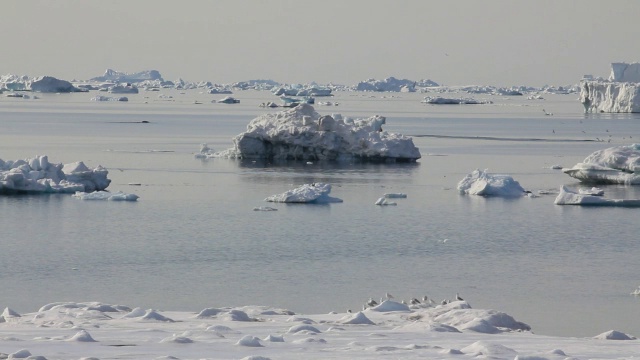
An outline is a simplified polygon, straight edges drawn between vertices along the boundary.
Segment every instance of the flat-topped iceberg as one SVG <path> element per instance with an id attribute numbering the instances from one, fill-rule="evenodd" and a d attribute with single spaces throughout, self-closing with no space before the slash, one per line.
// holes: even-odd
<path id="1" fill-rule="evenodd" d="M 584 182 L 606 184 L 620 184 L 635 185 L 640 184 L 640 144 L 629 145 L 612 147 L 594 152 L 588 156 L 580 163 L 569 169 L 563 169 L 563 172 L 572 177 Z"/>
<path id="2" fill-rule="evenodd" d="M 270 202 L 293 203 L 329 203 L 342 202 L 341 199 L 329 196 L 331 189 L 331 185 L 324 183 L 314 183 L 310 184 L 305 184 L 293 189 L 280 194 L 269 196 L 264 200 Z"/>
<path id="3" fill-rule="evenodd" d="M 107 188 L 111 180 L 107 179 L 108 170 L 100 166 L 90 170 L 83 162 L 77 162 L 64 165 L 60 163 L 54 164 L 49 162 L 48 157 L 45 155 L 23 160 L 7 161 L 0 160 L 0 194 L 27 193 L 74 193 L 78 191 L 87 192 L 99 191 Z"/>
<path id="4" fill-rule="evenodd" d="M 267 114 L 257 117 L 248 124 L 247 131 L 238 135 L 233 138 L 234 147 L 214 154 L 215 157 L 222 157 L 254 159 L 305 160 L 348 160 L 402 162 L 414 162 L 422 156 L 410 137 L 382 131 L 382 126 L 386 121 L 385 117 L 375 115 L 367 119 L 343 119 L 340 114 L 320 116 L 310 104 L 301 104 L 293 108 L 281 112 Z"/>
<path id="5" fill-rule="evenodd" d="M 586 112 L 634 113 L 640 112 L 640 63 L 611 63 L 611 74 L 608 81 L 590 80 L 585 80 L 581 81 L 581 85 L 580 100 L 584 107 Z"/>
<path id="6" fill-rule="evenodd" d="M 518 182 L 513 179 L 510 175 L 496 174 L 491 174 L 486 171 L 477 169 L 464 177 L 457 185 L 457 189 L 463 194 L 486 196 L 491 196 L 514 197 L 527 195 L 525 191 Z"/>

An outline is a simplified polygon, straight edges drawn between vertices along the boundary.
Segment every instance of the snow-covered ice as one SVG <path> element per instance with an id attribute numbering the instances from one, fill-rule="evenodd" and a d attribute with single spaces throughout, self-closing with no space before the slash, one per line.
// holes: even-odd
<path id="1" fill-rule="evenodd" d="M 600 192 L 593 193 L 588 191 L 573 191 L 564 186 L 563 186 L 560 191 L 554 202 L 557 205 L 572 205 L 595 206 L 605 206 L 628 207 L 640 207 L 640 199 L 611 199 L 603 197 L 604 193 Z"/>
<path id="2" fill-rule="evenodd" d="M 422 304 L 411 306 L 387 300 L 376 307 L 353 313 L 342 312 L 323 314 L 292 315 L 291 311 L 254 305 L 248 306 L 220 308 L 206 316 L 194 316 L 198 312 L 180 311 L 160 311 L 94 302 L 70 302 L 46 304 L 35 312 L 0 317 L 0 336 L 0 358 L 59 359 L 215 359 L 382 359 L 393 358 L 412 359 L 435 358 L 441 359 L 482 358 L 499 360 L 526 359 L 628 359 L 637 357 L 639 343 L 634 335 L 615 330 L 609 330 L 584 338 L 567 338 L 536 335 L 529 326 L 500 311 L 473 308 L 466 301 L 454 301 L 444 305 L 431 306 Z M 244 313 L 252 321 L 243 321 L 227 316 L 231 312 Z"/>
<path id="3" fill-rule="evenodd" d="M 130 194 L 119 191 L 118 192 L 98 191 L 93 192 L 77 192 L 74 194 L 72 196 L 81 200 L 97 200 L 120 201 L 135 201 L 140 197 L 135 194 Z"/>
<path id="4" fill-rule="evenodd" d="M 293 189 L 280 194 L 269 196 L 264 200 L 270 202 L 293 203 L 331 203 L 342 202 L 341 199 L 329 196 L 331 189 L 331 185 L 324 183 L 314 183 L 310 184 L 305 184 Z"/>
<path id="5" fill-rule="evenodd" d="M 572 177 L 584 182 L 604 184 L 620 184 L 635 185 L 640 184 L 640 157 L 640 144 L 632 144 L 630 145 L 616 146 L 596 151 L 585 158 L 582 162 L 575 165 L 571 168 L 566 168 L 562 171 Z"/>
<path id="6" fill-rule="evenodd" d="M 111 180 L 107 178 L 108 170 L 99 165 L 95 169 L 90 169 L 81 161 L 68 164 L 54 163 L 49 162 L 48 155 L 43 155 L 28 159 L 4 161 L 0 158 L 0 193 L 75 193 L 76 191 L 89 192 L 104 190 L 109 186 Z"/>
<path id="7" fill-rule="evenodd" d="M 251 121 L 247 127 L 247 131 L 233 138 L 234 147 L 224 151 L 209 155 L 216 157 L 259 159 L 302 160 L 356 160 L 367 161 L 412 162 L 420 158 L 420 152 L 410 137 L 383 131 L 382 126 L 387 120 L 381 116 L 374 116 L 367 119 L 344 119 L 339 114 L 320 116 L 311 105 L 301 104 L 293 108 L 277 113 L 271 113 L 260 116 Z"/>
<path id="8" fill-rule="evenodd" d="M 92 99 L 89 100 L 98 102 L 109 101 L 113 101 L 128 102 L 128 98 L 126 97 L 111 97 L 99 95 L 96 96 L 91 98 Z"/>
<path id="9" fill-rule="evenodd" d="M 525 191 L 518 182 L 509 175 L 499 174 L 492 174 L 482 170 L 477 169 L 467 175 L 458 183 L 457 188 L 463 194 L 487 196 L 517 197 L 526 195 Z"/>

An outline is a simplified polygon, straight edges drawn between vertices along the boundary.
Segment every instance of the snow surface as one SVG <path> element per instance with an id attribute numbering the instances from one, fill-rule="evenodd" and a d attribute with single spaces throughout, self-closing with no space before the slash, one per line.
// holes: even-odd
<path id="1" fill-rule="evenodd" d="M 570 359 L 628 359 L 637 357 L 639 343 L 635 336 L 614 330 L 608 330 L 589 338 L 564 338 L 535 335 L 529 326 L 500 311 L 472 308 L 466 301 L 454 301 L 445 305 L 429 306 L 421 304 L 410 306 L 388 300 L 374 308 L 354 313 L 335 313 L 298 316 L 287 310 L 258 306 L 229 307 L 208 311 L 209 316 L 198 316 L 193 312 L 160 311 L 94 302 L 67 302 L 46 304 L 34 313 L 18 314 L 6 308 L 2 314 L 12 312 L 13 316 L 0 317 L 0 358 L 59 359 L 295 359 L 387 359 L 391 358 L 414 359 L 455 359 L 470 358 L 502 360 L 523 359 L 551 360 Z M 249 321 L 227 316 L 233 312 L 245 314 Z"/>
<path id="2" fill-rule="evenodd" d="M 323 183 L 314 183 L 310 184 L 305 184 L 293 189 L 280 194 L 269 196 L 264 200 L 270 202 L 293 203 L 331 203 L 342 202 L 341 199 L 329 196 L 331 189 L 331 185 Z"/>
<path id="3" fill-rule="evenodd" d="M 108 171 L 100 166 L 90 170 L 82 161 L 64 165 L 60 163 L 50 163 L 47 155 L 26 159 L 4 161 L 0 158 L 0 193 L 73 193 L 77 191 L 90 192 L 103 190 L 107 188 L 111 180 L 107 179 Z"/>
<path id="4" fill-rule="evenodd" d="M 525 191 L 518 182 L 508 175 L 487 173 L 487 170 L 481 170 L 477 169 L 467 175 L 458 183 L 457 188 L 462 194 L 489 196 L 515 197 L 527 195 Z"/>
<path id="5" fill-rule="evenodd" d="M 359 160 L 366 161 L 411 162 L 421 158 L 420 152 L 409 137 L 382 131 L 382 126 L 387 120 L 381 116 L 374 116 L 367 119 L 345 119 L 339 114 L 320 116 L 310 104 L 301 104 L 293 108 L 281 112 L 262 115 L 251 121 L 247 127 L 247 131 L 233 138 L 234 147 L 218 153 L 203 155 L 206 156 L 257 159 L 303 160 Z"/>
<path id="6" fill-rule="evenodd" d="M 640 144 L 632 144 L 630 145 L 616 146 L 596 151 L 585 158 L 582 162 L 575 165 L 571 168 L 566 168 L 562 171 L 572 177 L 585 182 L 604 184 L 618 184 L 635 185 L 640 184 L 640 151 Z"/>

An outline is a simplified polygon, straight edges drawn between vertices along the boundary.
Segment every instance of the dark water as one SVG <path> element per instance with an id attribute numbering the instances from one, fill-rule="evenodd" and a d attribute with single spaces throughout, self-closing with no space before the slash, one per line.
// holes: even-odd
<path id="1" fill-rule="evenodd" d="M 2 289 L 0 304 L 25 313 L 53 301 L 96 301 L 162 309 L 198 311 L 205 307 L 257 304 L 282 307 L 304 313 L 356 310 L 369 298 L 391 292 L 398 300 L 429 295 L 439 301 L 459 293 L 475 307 L 497 309 L 531 325 L 535 333 L 574 336 L 592 336 L 611 329 L 640 335 L 639 299 L 628 294 L 640 285 L 637 262 L 640 252 L 637 221 L 640 209 L 555 206 L 553 194 L 534 198 L 502 199 L 462 196 L 455 190 L 457 182 L 476 168 L 512 175 L 525 189 L 558 191 L 561 185 L 582 186 L 550 165 L 572 166 L 597 149 L 628 143 L 640 135 L 640 120 L 632 116 L 584 116 L 572 98 L 557 96 L 544 103 L 495 98 L 492 107 L 437 107 L 420 104 L 418 93 L 392 99 L 373 99 L 348 93 L 338 95 L 339 107 L 315 107 L 321 113 L 339 112 L 351 116 L 388 115 L 385 130 L 413 135 L 424 157 L 414 164 L 265 163 L 219 159 L 204 161 L 192 157 L 204 141 L 220 151 L 231 146 L 231 137 L 243 131 L 250 119 L 269 110 L 256 107 L 271 95 L 241 91 L 241 107 L 223 107 L 219 104 L 192 105 L 202 94 L 176 94 L 176 103 L 143 102 L 144 94 L 126 104 L 90 103 L 87 95 L 47 96 L 33 102 L 3 100 L 0 112 L 0 159 L 9 160 L 47 154 L 51 162 L 83 161 L 92 168 L 100 164 L 110 169 L 111 190 L 136 193 L 141 199 L 134 203 L 81 201 L 66 195 L 0 196 L 0 282 Z M 325 205 L 268 204 L 262 199 L 311 181 L 332 183 L 332 194 L 345 202 Z M 607 197 L 639 199 L 640 188 L 621 186 L 605 186 Z M 375 200 L 387 191 L 408 193 L 396 206 L 374 207 Z M 273 212 L 252 211 L 254 207 L 267 205 L 279 209 Z M 544 116 L 541 106 L 555 115 Z"/>

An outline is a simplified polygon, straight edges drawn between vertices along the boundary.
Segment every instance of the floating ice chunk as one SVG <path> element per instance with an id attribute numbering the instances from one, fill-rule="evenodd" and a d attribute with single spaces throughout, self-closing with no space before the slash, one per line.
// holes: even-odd
<path id="1" fill-rule="evenodd" d="M 413 162 L 421 157 L 411 138 L 382 131 L 382 126 L 387 120 L 380 115 L 350 122 L 327 115 L 321 117 L 309 104 L 301 104 L 286 111 L 262 115 L 251 121 L 247 127 L 247 131 L 233 138 L 234 147 L 214 155 L 218 157 L 257 159 L 298 160 L 312 161 L 317 160 L 350 160 L 396 162 Z"/>
<path id="2" fill-rule="evenodd" d="M 125 84 L 120 84 L 109 87 L 108 90 L 109 93 L 120 94 L 138 94 L 139 92 L 138 88 L 136 86 L 129 83 L 123 83 Z"/>
<path id="3" fill-rule="evenodd" d="M 106 191 L 98 191 L 89 193 L 83 192 L 77 192 L 74 194 L 72 196 L 81 200 L 97 200 L 120 201 L 135 201 L 140 197 L 136 195 L 124 193 L 120 191 L 113 193 Z"/>
<path id="4" fill-rule="evenodd" d="M 216 101 L 217 100 L 212 100 L 212 102 L 222 103 L 227 104 L 233 104 L 240 103 L 240 100 L 234 98 L 230 96 L 228 96 Z"/>
<path id="5" fill-rule="evenodd" d="M 128 102 L 128 98 L 123 96 L 124 97 L 111 97 L 98 95 L 90 99 L 91 101 L 102 102 L 107 101 L 111 101 Z"/>
<path id="6" fill-rule="evenodd" d="M 640 184 L 640 152 L 640 144 L 629 145 L 612 147 L 596 151 L 585 158 L 582 163 L 578 163 L 572 168 L 563 170 L 567 175 L 586 182 L 606 184 L 626 184 L 631 185 Z"/>
<path id="7" fill-rule="evenodd" d="M 525 191 L 518 182 L 508 175 L 495 174 L 491 174 L 486 171 L 475 169 L 472 173 L 467 175 L 458 183 L 457 188 L 463 194 L 487 196 L 517 197 L 518 196 L 525 196 Z"/>
<path id="8" fill-rule="evenodd" d="M 273 195 L 266 198 L 265 201 L 272 202 L 295 203 L 329 203 L 342 202 L 341 199 L 329 196 L 331 189 L 331 185 L 323 183 L 313 183 L 311 184 L 304 184 L 295 189 L 287 191 L 281 194 Z"/>
<path id="9" fill-rule="evenodd" d="M 557 205 L 571 205 L 594 206 L 606 206 L 629 207 L 640 207 L 640 199 L 611 199 L 603 198 L 602 195 L 583 194 L 572 191 L 565 186 L 563 186 L 560 191 L 554 202 Z"/>
<path id="10" fill-rule="evenodd" d="M 389 205 L 394 206 L 398 204 L 396 202 L 392 202 L 387 199 L 387 198 L 383 196 L 384 197 L 380 197 L 375 203 L 375 205 Z"/>
<path id="11" fill-rule="evenodd" d="M 584 195 L 599 196 L 603 196 L 604 194 L 604 190 L 600 188 L 594 187 L 590 188 L 592 189 L 579 189 L 579 193 Z"/>
<path id="12" fill-rule="evenodd" d="M 253 211 L 277 211 L 278 209 L 266 206 L 261 206 L 259 207 L 255 207 L 254 206 Z"/>
<path id="13" fill-rule="evenodd" d="M 626 334 L 615 330 L 612 330 L 605 332 L 598 335 L 594 337 L 594 339 L 609 340 L 636 340 L 636 337 Z"/>
<path id="14" fill-rule="evenodd" d="M 386 198 L 407 198 L 407 194 L 403 193 L 385 193 L 384 196 Z"/>

